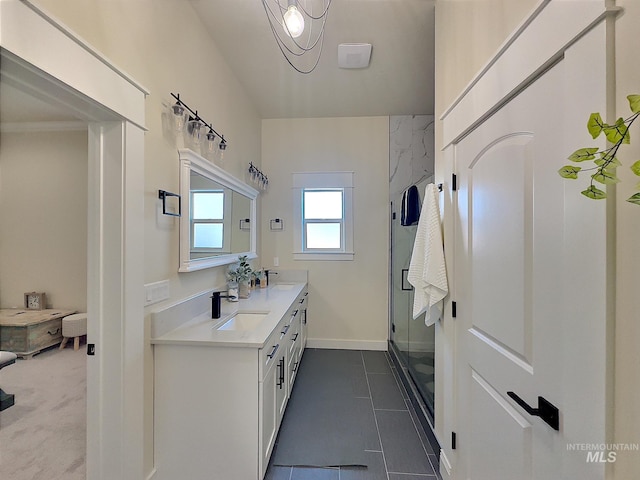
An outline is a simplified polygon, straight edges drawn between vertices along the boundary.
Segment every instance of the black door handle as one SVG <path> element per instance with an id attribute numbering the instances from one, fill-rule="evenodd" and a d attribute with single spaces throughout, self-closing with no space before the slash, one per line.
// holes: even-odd
<path id="1" fill-rule="evenodd" d="M 413 289 L 412 285 L 410 283 L 407 288 L 405 285 L 405 280 L 408 276 L 408 272 L 409 270 L 408 268 L 406 269 L 402 269 L 401 272 L 401 290 L 404 291 L 412 291 Z"/>
<path id="2" fill-rule="evenodd" d="M 510 390 L 507 394 L 511 398 L 528 413 L 533 416 L 538 416 L 555 430 L 559 430 L 559 409 L 556 407 L 543 397 L 538 396 L 538 408 L 533 408 L 526 403 L 523 399 Z"/>

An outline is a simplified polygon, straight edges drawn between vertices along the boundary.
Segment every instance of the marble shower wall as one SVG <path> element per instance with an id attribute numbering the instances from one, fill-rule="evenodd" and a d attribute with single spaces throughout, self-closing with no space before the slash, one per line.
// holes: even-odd
<path id="1" fill-rule="evenodd" d="M 390 155 L 389 159 L 390 171 L 390 195 L 391 201 L 411 185 L 415 184 L 434 174 L 434 115 L 403 115 L 403 116 L 390 116 Z M 421 191 L 421 197 L 425 193 Z"/>

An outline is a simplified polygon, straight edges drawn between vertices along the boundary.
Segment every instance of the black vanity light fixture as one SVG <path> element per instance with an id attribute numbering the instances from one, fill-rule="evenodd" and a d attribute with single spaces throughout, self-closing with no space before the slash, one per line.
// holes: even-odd
<path id="1" fill-rule="evenodd" d="M 207 150 L 214 150 L 216 146 L 216 138 L 221 139 L 217 146 L 222 151 L 226 150 L 228 144 L 223 135 L 213 129 L 212 124 L 207 122 L 199 115 L 197 110 L 191 109 L 184 101 L 180 99 L 180 94 L 171 93 L 171 95 L 177 102 L 170 108 L 174 119 L 174 127 L 179 132 L 183 131 L 186 125 L 187 132 L 198 144 L 202 136 L 206 137 L 207 145 Z M 198 139 L 194 139 L 195 135 Z"/>
<path id="2" fill-rule="evenodd" d="M 248 170 L 249 180 L 263 191 L 267 190 L 269 183 L 268 177 L 251 162 L 250 162 Z"/>

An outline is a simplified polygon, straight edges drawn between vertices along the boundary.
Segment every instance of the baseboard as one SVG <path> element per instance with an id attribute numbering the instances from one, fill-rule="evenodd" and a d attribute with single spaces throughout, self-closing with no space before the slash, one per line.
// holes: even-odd
<path id="1" fill-rule="evenodd" d="M 307 348 L 330 349 L 360 350 L 364 350 L 387 351 L 387 341 L 350 340 L 330 339 L 313 339 L 309 338 L 307 341 Z"/>
<path id="2" fill-rule="evenodd" d="M 152 480 L 156 473 L 156 469 L 154 467 L 148 475 L 147 474 L 146 480 Z"/>
<path id="3" fill-rule="evenodd" d="M 451 479 L 451 471 L 452 469 L 451 464 L 444 451 L 441 448 L 440 455 L 440 474 L 443 480 Z"/>

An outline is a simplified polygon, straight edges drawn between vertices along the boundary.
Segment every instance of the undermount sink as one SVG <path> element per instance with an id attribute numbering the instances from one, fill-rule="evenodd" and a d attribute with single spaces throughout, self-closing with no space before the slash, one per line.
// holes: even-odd
<path id="1" fill-rule="evenodd" d="M 268 313 L 238 313 L 216 329 L 218 330 L 237 331 L 249 331 L 255 329 L 266 317 Z"/>
<path id="2" fill-rule="evenodd" d="M 280 290 L 291 290 L 294 286 L 294 284 L 275 284 L 274 287 L 275 289 Z"/>

